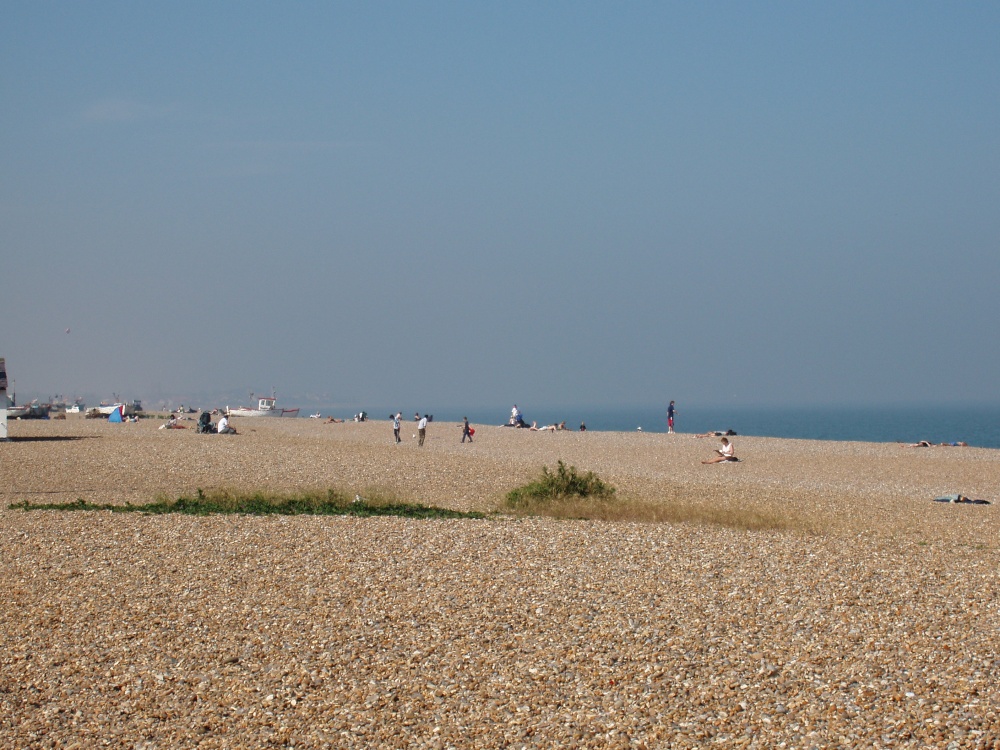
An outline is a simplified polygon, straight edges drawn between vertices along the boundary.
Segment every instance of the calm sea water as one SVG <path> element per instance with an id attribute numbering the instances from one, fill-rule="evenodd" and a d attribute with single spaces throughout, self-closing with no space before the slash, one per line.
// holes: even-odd
<path id="1" fill-rule="evenodd" d="M 827 407 L 689 407 L 679 403 L 675 426 L 677 432 L 692 433 L 732 429 L 740 435 L 844 441 L 885 442 L 913 442 L 927 440 L 937 443 L 960 441 L 979 447 L 1000 448 L 1000 406 L 973 407 L 961 406 L 839 408 Z M 549 408 L 524 404 L 521 408 L 527 422 L 537 421 L 539 426 L 565 421 L 568 428 L 577 429 L 583 421 L 589 430 L 610 431 L 627 431 L 666 432 L 665 406 L 617 408 L 569 407 Z M 447 408 L 427 410 L 439 421 L 460 421 L 466 414 L 473 424 L 503 424 L 509 417 L 509 407 L 459 409 Z M 390 408 L 368 410 L 370 418 L 383 419 L 389 414 Z M 413 410 L 403 414 L 412 420 Z"/>

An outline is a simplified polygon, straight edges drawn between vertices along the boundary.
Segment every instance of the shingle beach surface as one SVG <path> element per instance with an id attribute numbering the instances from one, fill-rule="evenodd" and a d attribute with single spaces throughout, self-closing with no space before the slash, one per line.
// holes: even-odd
<path id="1" fill-rule="evenodd" d="M 545 433 L 478 425 L 475 443 L 462 445 L 459 424 L 430 423 L 425 448 L 410 439 L 395 447 L 389 421 L 336 424 L 304 419 L 235 419 L 239 436 L 198 435 L 193 430 L 159 430 L 162 419 L 122 425 L 74 418 L 9 424 L 12 440 L 0 445 L 0 748 L 704 747 L 1000 747 L 1000 525 L 997 506 L 934 503 L 934 496 L 955 493 L 996 501 L 1000 492 L 1000 450 L 735 437 L 738 464 L 702 465 L 718 442 L 683 434 Z M 213 489 L 289 491 L 335 487 L 362 494 L 389 491 L 409 501 L 464 510 L 495 510 L 506 493 L 561 459 L 614 485 L 623 498 L 761 514 L 788 521 L 759 531 L 708 524 L 566 521 L 546 519 L 418 520 L 403 518 L 192 516 L 10 509 L 18 502 L 142 503 Z"/>

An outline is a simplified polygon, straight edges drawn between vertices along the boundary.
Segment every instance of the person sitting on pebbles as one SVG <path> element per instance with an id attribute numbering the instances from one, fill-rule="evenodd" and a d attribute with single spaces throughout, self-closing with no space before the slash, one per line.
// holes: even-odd
<path id="1" fill-rule="evenodd" d="M 723 462 L 735 462 L 739 460 L 735 457 L 734 446 L 727 437 L 722 437 L 721 441 L 722 447 L 715 450 L 716 456 L 711 459 L 701 462 L 704 464 L 711 464 Z"/>
<path id="2" fill-rule="evenodd" d="M 171 415 L 167 422 L 159 427 L 159 429 L 186 429 L 186 426 L 179 423 L 179 419 L 175 416 Z"/>
<path id="3" fill-rule="evenodd" d="M 229 425 L 228 415 L 224 414 L 218 423 L 217 430 L 217 434 L 237 434 L 236 429 Z"/>

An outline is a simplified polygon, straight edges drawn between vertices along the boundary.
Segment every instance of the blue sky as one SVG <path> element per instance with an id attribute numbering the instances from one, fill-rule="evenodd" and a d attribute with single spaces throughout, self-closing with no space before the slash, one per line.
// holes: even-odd
<path id="1" fill-rule="evenodd" d="M 632 404 L 679 402 L 709 404 L 996 403 L 1000 354 L 991 306 L 1000 280 L 1000 44 L 1000 5 L 993 3 L 444 3 L 8 2 L 0 35 L 0 230 L 5 294 L 0 350 L 21 397 L 67 395 L 221 402 L 275 386 L 286 405 Z"/>

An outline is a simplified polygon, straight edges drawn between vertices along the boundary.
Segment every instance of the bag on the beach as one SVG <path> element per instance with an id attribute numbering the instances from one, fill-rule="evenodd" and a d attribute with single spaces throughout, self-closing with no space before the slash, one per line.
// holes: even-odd
<path id="1" fill-rule="evenodd" d="M 211 420 L 211 414 L 208 412 L 203 412 L 200 416 L 196 431 L 198 433 L 214 433 L 216 430 L 216 426 Z"/>

